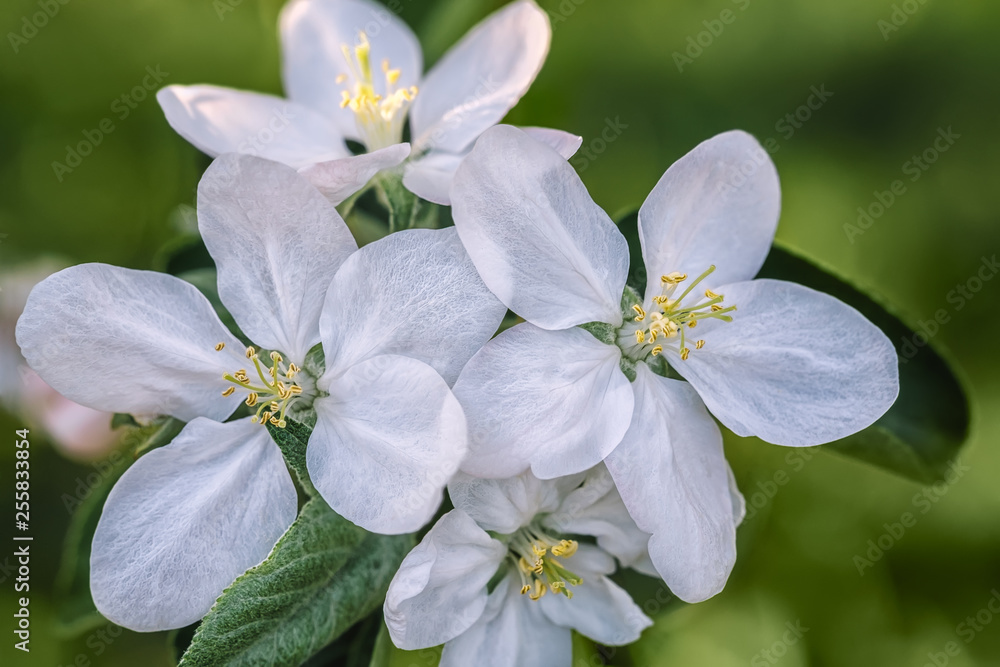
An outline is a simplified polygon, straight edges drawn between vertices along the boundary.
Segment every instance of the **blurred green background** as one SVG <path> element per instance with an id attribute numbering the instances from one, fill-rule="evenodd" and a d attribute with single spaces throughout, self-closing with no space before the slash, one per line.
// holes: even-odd
<path id="1" fill-rule="evenodd" d="M 947 296 L 1000 250 L 1000 192 L 995 165 L 999 142 L 1000 4 L 983 0 L 896 2 L 898 30 L 889 31 L 895 4 L 887 0 L 712 0 L 540 0 L 555 25 L 552 54 L 533 88 L 510 116 L 511 122 L 559 127 L 585 136 L 585 152 L 573 161 L 597 201 L 613 214 L 637 206 L 667 167 L 702 139 L 731 128 L 742 128 L 771 143 L 783 185 L 784 205 L 779 238 L 887 297 L 913 320 L 930 319 L 939 308 L 952 315 L 934 341 L 950 348 L 968 383 L 975 416 L 971 441 L 960 459 L 970 470 L 932 505 L 915 500 L 921 486 L 822 451 L 810 460 L 788 458 L 790 450 L 732 437 L 726 445 L 741 487 L 749 497 L 782 470 L 786 481 L 740 529 L 740 560 L 725 592 L 707 603 L 664 610 L 633 650 L 606 659 L 615 665 L 886 665 L 1000 665 L 1000 617 L 982 613 L 971 638 L 960 624 L 980 613 L 1000 586 L 1000 400 L 998 334 L 1000 281 L 989 282 L 960 308 Z M 34 0 L 6 0 L 0 8 L 0 88 L 0 265 L 5 269 L 45 253 L 73 262 L 98 261 L 149 269 L 159 248 L 177 234 L 178 206 L 193 204 L 196 183 L 209 160 L 172 132 L 151 95 L 122 119 L 111 108 L 116 99 L 142 82 L 147 65 L 167 73 L 166 83 L 210 83 L 280 94 L 279 55 L 275 25 L 282 0 L 70 0 L 15 52 L 9 34 L 23 31 L 23 18 L 40 10 Z M 108 642 L 93 634 L 64 639 L 51 631 L 51 584 L 69 515 L 59 498 L 94 468 L 67 461 L 50 448 L 33 449 L 33 644 L 29 661 L 12 651 L 13 586 L 8 571 L 0 571 L 1 654 L 20 658 L 15 664 L 169 665 L 165 636 L 124 633 Z M 503 2 L 479 0 L 403 0 L 401 15 L 423 40 L 429 64 L 469 27 Z M 81 164 L 58 180 L 51 165 L 105 117 L 116 127 Z M 845 229 L 898 178 L 907 190 L 861 235 L 850 238 Z M 855 562 L 906 511 L 917 521 L 861 576 Z M 943 127 L 960 137 L 914 182 L 903 164 L 931 147 Z M 14 450 L 5 446 L 0 455 L 0 477 L 10 489 Z M 816 110 L 800 111 L 811 91 L 823 87 L 833 95 Z M 680 69 L 673 53 L 684 53 L 700 37 L 703 49 Z M 0 424 L 8 433 L 22 422 L 6 414 Z M 786 623 L 809 629 L 800 637 L 786 633 Z M 657 610 L 657 591 L 648 591 L 647 611 Z M 575 664 L 601 664 L 585 651 Z M 949 641 L 961 649 L 954 657 L 943 653 Z M 403 655 L 397 664 L 428 664 Z M 798 111 L 805 122 L 781 122 Z"/>

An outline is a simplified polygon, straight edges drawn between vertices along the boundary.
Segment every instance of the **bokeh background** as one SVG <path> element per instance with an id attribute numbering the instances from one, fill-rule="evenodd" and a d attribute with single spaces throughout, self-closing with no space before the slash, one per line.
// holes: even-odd
<path id="1" fill-rule="evenodd" d="M 740 560 L 725 592 L 700 606 L 665 605 L 639 644 L 606 660 L 611 665 L 957 666 L 1000 665 L 1000 617 L 984 610 L 1000 588 L 1000 400 L 999 280 L 988 282 L 959 308 L 948 293 L 969 281 L 1000 249 L 1000 191 L 996 166 L 999 141 L 1000 4 L 983 0 L 841 0 L 833 3 L 808 0 L 539 0 L 555 24 L 551 55 L 535 85 L 509 118 L 513 123 L 556 126 L 585 136 L 584 152 L 574 162 L 597 202 L 613 214 L 636 207 L 667 167 L 702 139 L 738 127 L 772 143 L 785 197 L 779 238 L 885 296 L 914 321 L 949 312 L 933 343 L 949 348 L 967 384 L 974 410 L 972 437 L 960 460 L 968 471 L 932 504 L 918 501 L 922 486 L 821 450 L 808 461 L 756 440 L 730 438 L 726 445 L 742 489 L 749 496 L 783 470 L 787 480 L 740 530 Z M 141 83 L 147 67 L 160 68 L 169 83 L 211 83 L 280 94 L 276 20 L 282 0 L 62 0 L 57 14 L 15 51 L 9 33 L 22 34 L 24 18 L 40 10 L 35 0 L 4 0 L 0 16 L 0 270 L 46 255 L 73 262 L 99 261 L 139 268 L 155 267 L 157 251 L 178 235 L 208 159 L 170 131 L 151 93 L 122 119 L 114 101 Z M 36 437 L 32 457 L 32 651 L 28 661 L 12 650 L 13 581 L 5 560 L 14 547 L 0 547 L 0 654 L 20 659 L 13 664 L 171 665 L 164 634 L 62 637 L 53 630 L 52 583 L 69 515 L 61 499 L 95 468 L 71 461 Z M 502 4 L 499 0 L 402 0 L 400 16 L 419 32 L 430 64 L 474 22 Z M 106 117 L 116 129 L 60 181 L 51 166 Z M 860 575 L 855 561 L 907 511 L 917 522 Z M 949 128 L 960 137 L 914 182 L 903 166 Z M 860 236 L 844 231 L 898 178 L 907 188 Z M 4 523 L 12 521 L 13 450 L 6 435 L 0 455 Z M 814 86 L 833 94 L 818 108 L 802 112 Z M 0 431 L 11 434 L 24 418 L 2 413 Z M 583 652 L 577 664 L 599 664 L 595 655 Z M 395 664 L 429 664 L 402 655 Z M 943 653 L 949 641 L 960 648 L 954 657 Z M 782 119 L 799 112 L 798 126 Z M 691 58 L 679 67 L 675 52 Z"/>

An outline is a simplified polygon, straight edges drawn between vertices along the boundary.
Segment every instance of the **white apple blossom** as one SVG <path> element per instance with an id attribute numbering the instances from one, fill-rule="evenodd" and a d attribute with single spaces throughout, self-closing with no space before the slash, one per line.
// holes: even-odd
<path id="1" fill-rule="evenodd" d="M 448 487 L 456 508 L 442 517 L 404 560 L 389 587 L 384 608 L 386 623 L 395 646 L 409 650 L 444 644 L 441 667 L 569 667 L 572 661 L 571 629 L 605 645 L 631 644 L 651 622 L 625 591 L 607 577 L 620 565 L 656 576 L 645 548 L 649 536 L 641 532 L 631 519 L 606 468 L 602 464 L 584 474 L 542 481 L 528 471 L 509 479 L 481 479 L 458 474 Z M 568 536 L 596 537 L 596 544 L 580 543 Z"/>
<path id="2" fill-rule="evenodd" d="M 891 406 L 898 392 L 897 357 L 888 338 L 854 309 L 832 297 L 789 282 L 753 279 L 769 251 L 779 218 L 780 192 L 776 170 L 765 152 L 750 135 L 735 130 L 706 141 L 669 168 L 639 211 L 639 230 L 649 282 L 644 299 L 625 289 L 629 262 L 628 244 L 609 217 L 591 200 L 579 176 L 555 152 L 513 127 L 499 126 L 485 132 L 456 175 L 451 196 L 458 233 L 488 287 L 525 321 L 491 340 L 468 364 L 454 388 L 470 423 L 470 453 L 462 469 L 477 476 L 508 477 L 529 468 L 542 479 L 583 471 L 604 459 L 638 527 L 652 535 L 649 547 L 656 568 L 678 596 L 689 601 L 703 600 L 721 590 L 736 558 L 730 470 L 723 454 L 721 433 L 705 408 L 735 433 L 786 446 L 811 446 L 842 438 L 869 426 Z"/>
<path id="3" fill-rule="evenodd" d="M 384 6 L 367 0 L 293 0 L 284 7 L 280 21 L 284 85 L 289 99 L 207 85 L 165 87 L 156 95 L 169 123 L 184 138 L 212 157 L 227 152 L 253 153 L 294 166 L 325 192 L 331 183 L 343 182 L 345 170 L 349 170 L 358 190 L 379 170 L 395 167 L 408 158 L 403 182 L 415 195 L 445 205 L 454 171 L 481 132 L 499 122 L 527 91 L 547 56 L 552 31 L 546 13 L 531 0 L 516 0 L 479 23 L 424 76 L 421 46 L 409 27 Z M 549 143 L 568 158 L 580 147 L 581 138 L 560 131 L 531 127 L 534 136 Z M 361 142 L 369 153 L 352 157 L 331 174 L 327 161 L 351 156 L 345 140 Z M 407 118 L 410 122 L 412 145 L 401 142 Z"/>
<path id="4" fill-rule="evenodd" d="M 334 510 L 366 529 L 384 533 L 412 532 L 428 521 L 442 501 L 444 485 L 466 451 L 466 421 L 449 388 L 465 361 L 492 335 L 505 311 L 481 282 L 453 230 L 409 230 L 359 248 L 331 202 L 290 167 L 256 157 L 230 154 L 218 158 L 204 175 L 198 190 L 199 229 L 218 270 L 219 295 L 243 333 L 269 354 L 244 346 L 221 322 L 207 299 L 191 285 L 173 276 L 96 264 L 78 265 L 55 274 L 35 287 L 17 327 L 17 339 L 30 366 L 63 395 L 96 409 L 139 414 L 167 414 L 189 422 L 173 443 L 142 456 L 112 489 L 96 531 L 91 560 L 91 589 L 98 608 L 109 620 L 141 632 L 181 627 L 200 619 L 234 577 L 262 560 L 296 516 L 296 491 L 281 454 L 262 423 L 278 426 L 312 408 L 317 418 L 306 454 L 311 481 Z M 320 342 L 325 355 L 325 368 L 306 356 Z M 223 423 L 244 403 L 256 414 Z"/>

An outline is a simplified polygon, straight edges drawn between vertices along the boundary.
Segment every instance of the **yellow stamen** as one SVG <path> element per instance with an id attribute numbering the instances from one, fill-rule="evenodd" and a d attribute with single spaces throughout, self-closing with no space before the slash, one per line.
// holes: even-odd
<path id="1" fill-rule="evenodd" d="M 222 392 L 222 396 L 227 397 L 233 394 L 235 390 L 235 387 L 231 386 Z"/>
<path id="2" fill-rule="evenodd" d="M 637 315 L 634 319 L 634 321 L 642 321 L 646 318 L 646 313 L 642 307 L 638 305 L 633 305 L 632 308 Z"/>
<path id="3" fill-rule="evenodd" d="M 221 351 L 225 348 L 225 343 L 223 342 L 218 342 L 220 343 L 216 344 L 215 349 L 217 351 Z"/>

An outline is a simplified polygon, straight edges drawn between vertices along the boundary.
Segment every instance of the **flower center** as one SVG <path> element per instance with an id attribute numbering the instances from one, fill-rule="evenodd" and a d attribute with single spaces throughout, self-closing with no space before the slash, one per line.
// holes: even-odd
<path id="1" fill-rule="evenodd" d="M 285 364 L 281 355 L 275 351 L 270 352 L 271 366 L 263 365 L 255 348 L 251 346 L 246 349 L 246 356 L 253 364 L 257 378 L 251 378 L 246 369 L 241 369 L 233 373 L 224 374 L 223 378 L 232 384 L 222 392 L 223 396 L 233 396 L 237 391 L 246 393 L 245 404 L 250 407 L 258 407 L 252 421 L 264 425 L 269 423 L 280 428 L 287 426 L 285 416 L 289 409 L 300 400 L 311 397 L 316 385 L 307 374 L 299 377 L 303 372 L 295 363 Z M 226 346 L 223 342 L 215 346 L 216 351 L 220 351 Z"/>
<path id="2" fill-rule="evenodd" d="M 577 541 L 552 538 L 540 527 L 532 525 L 523 528 L 514 535 L 508 546 L 513 569 L 519 573 L 522 583 L 521 594 L 527 594 L 531 600 L 538 600 L 549 591 L 562 594 L 569 598 L 573 598 L 573 593 L 566 585 L 579 586 L 584 580 L 566 568 L 563 563 L 563 559 L 568 559 L 576 553 L 578 546 Z"/>
<path id="3" fill-rule="evenodd" d="M 653 298 L 647 309 L 637 304 L 632 306 L 635 317 L 618 330 L 618 344 L 629 357 L 638 361 L 657 356 L 668 348 L 677 353 L 682 360 L 687 360 L 691 351 L 685 330 L 695 328 L 700 320 L 712 318 L 731 323 L 732 319 L 729 313 L 736 311 L 736 306 L 723 306 L 724 296 L 707 289 L 703 292 L 705 301 L 699 296 L 693 299 L 697 303 L 685 305 L 685 300 L 706 277 L 716 270 L 714 264 L 694 280 L 678 295 L 677 292 L 687 280 L 687 275 L 676 272 L 661 276 L 661 293 Z M 701 349 L 706 341 L 698 339 L 694 344 L 694 349 Z"/>
<path id="4" fill-rule="evenodd" d="M 357 126 L 368 150 L 372 151 L 400 143 L 406 114 L 419 90 L 416 86 L 397 88 L 401 70 L 392 68 L 388 60 L 382 60 L 381 69 L 385 77 L 386 91 L 384 97 L 375 91 L 370 55 L 371 46 L 365 31 L 360 31 L 357 45 L 352 48 L 346 44 L 341 47 L 354 81 L 352 86 L 342 91 L 342 108 L 349 108 L 354 112 Z M 350 78 L 346 73 L 337 77 L 337 84 L 343 84 Z"/>

